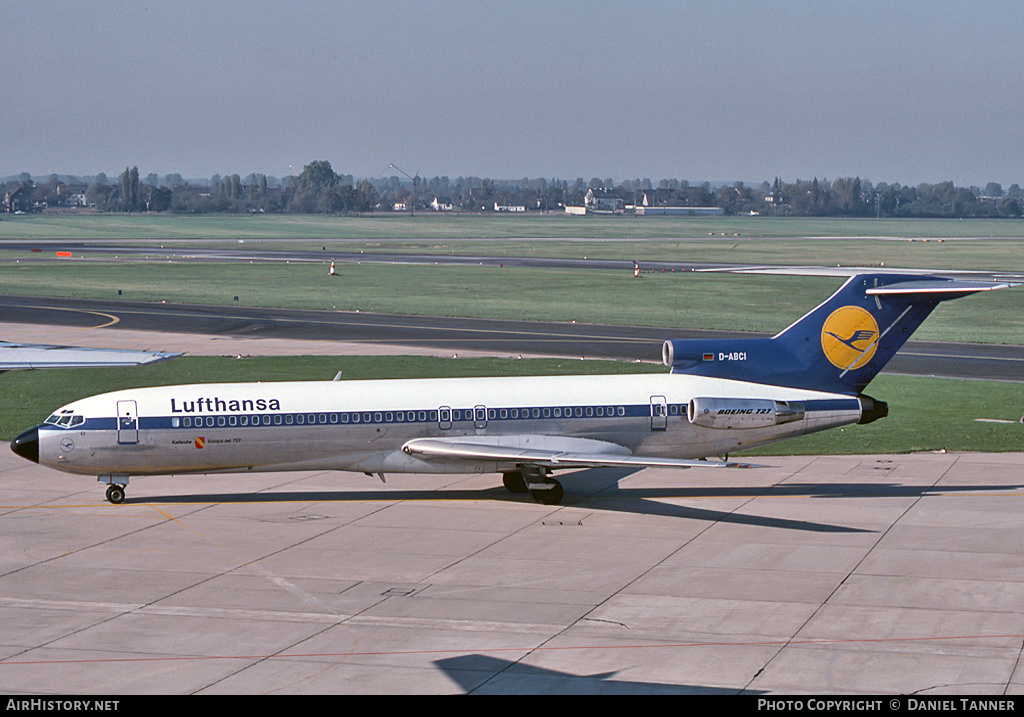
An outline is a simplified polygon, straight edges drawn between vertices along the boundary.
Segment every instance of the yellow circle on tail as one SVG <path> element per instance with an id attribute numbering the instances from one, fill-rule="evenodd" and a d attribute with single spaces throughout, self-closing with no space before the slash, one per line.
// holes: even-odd
<path id="1" fill-rule="evenodd" d="M 879 332 L 878 324 L 869 312 L 857 306 L 844 306 L 831 313 L 824 323 L 821 334 L 821 345 L 827 359 L 838 368 L 845 370 L 856 369 L 865 365 L 873 356 L 877 347 Z"/>

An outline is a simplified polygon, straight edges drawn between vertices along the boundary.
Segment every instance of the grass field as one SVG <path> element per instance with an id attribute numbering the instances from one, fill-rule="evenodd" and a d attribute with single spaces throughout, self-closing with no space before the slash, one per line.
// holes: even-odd
<path id="1" fill-rule="evenodd" d="M 7 440 L 44 419 L 55 408 L 85 396 L 123 388 L 184 383 L 208 383 L 226 381 L 329 380 L 340 370 L 344 379 L 575 374 L 614 374 L 665 371 L 661 366 L 611 361 L 475 359 L 451 359 L 412 357 L 301 357 L 237 359 L 214 357 L 186 357 L 135 369 L 75 369 L 8 373 L 2 376 L 5 408 L 0 414 L 0 438 Z M 899 453 L 945 449 L 956 451 L 1024 451 L 1024 384 L 1017 384 L 881 375 L 872 384 L 868 393 L 890 403 L 890 417 L 864 426 L 853 426 L 807 436 L 749 452 L 744 455 Z M 995 419 L 1009 423 L 978 422 L 976 418 Z"/>
<path id="2" fill-rule="evenodd" d="M 493 239 L 547 238 L 586 239 L 718 238 L 801 237 L 972 238 L 1001 237 L 1024 238 L 1024 221 L 1005 219 L 855 219 L 740 217 L 665 217 L 603 216 L 574 217 L 563 214 L 516 216 L 489 214 L 387 214 L 369 217 L 341 217 L 298 215 L 269 215 L 69 214 L 54 213 L 37 215 L 4 216 L 0 222 L 0 239 L 22 238 L 185 239 Z"/>

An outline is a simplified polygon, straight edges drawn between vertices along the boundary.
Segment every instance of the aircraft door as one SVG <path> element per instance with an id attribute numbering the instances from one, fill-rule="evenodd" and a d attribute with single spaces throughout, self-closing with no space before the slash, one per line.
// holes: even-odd
<path id="1" fill-rule="evenodd" d="M 664 396 L 651 396 L 650 400 L 651 406 L 651 431 L 663 431 L 667 429 L 667 420 L 668 412 L 667 401 Z"/>
<path id="2" fill-rule="evenodd" d="M 118 432 L 117 437 L 118 444 L 129 445 L 138 443 L 138 421 L 137 406 L 134 400 L 117 401 L 117 428 Z"/>

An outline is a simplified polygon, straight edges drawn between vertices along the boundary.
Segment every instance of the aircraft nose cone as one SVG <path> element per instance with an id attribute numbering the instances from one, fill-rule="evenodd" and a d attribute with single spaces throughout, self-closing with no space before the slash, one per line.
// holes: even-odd
<path id="1" fill-rule="evenodd" d="M 13 452 L 22 457 L 35 463 L 39 463 L 39 447 L 38 432 L 37 428 L 32 428 L 17 436 L 10 445 Z"/>

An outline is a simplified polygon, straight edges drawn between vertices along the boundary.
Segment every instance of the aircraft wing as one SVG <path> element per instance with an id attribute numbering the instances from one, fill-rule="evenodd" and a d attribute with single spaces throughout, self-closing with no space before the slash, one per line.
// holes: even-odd
<path id="1" fill-rule="evenodd" d="M 92 348 L 81 348 L 0 342 L 0 371 L 27 369 L 132 366 L 153 363 L 181 355 L 170 353 Z"/>
<path id="2" fill-rule="evenodd" d="M 692 467 L 739 468 L 755 467 L 750 464 L 692 459 L 636 456 L 620 445 L 589 439 L 576 439 L 553 436 L 506 436 L 483 439 L 471 436 L 455 438 L 431 438 L 413 439 L 403 445 L 403 452 L 428 460 L 455 462 L 494 461 L 557 468 L 619 466 L 688 468 Z"/>

